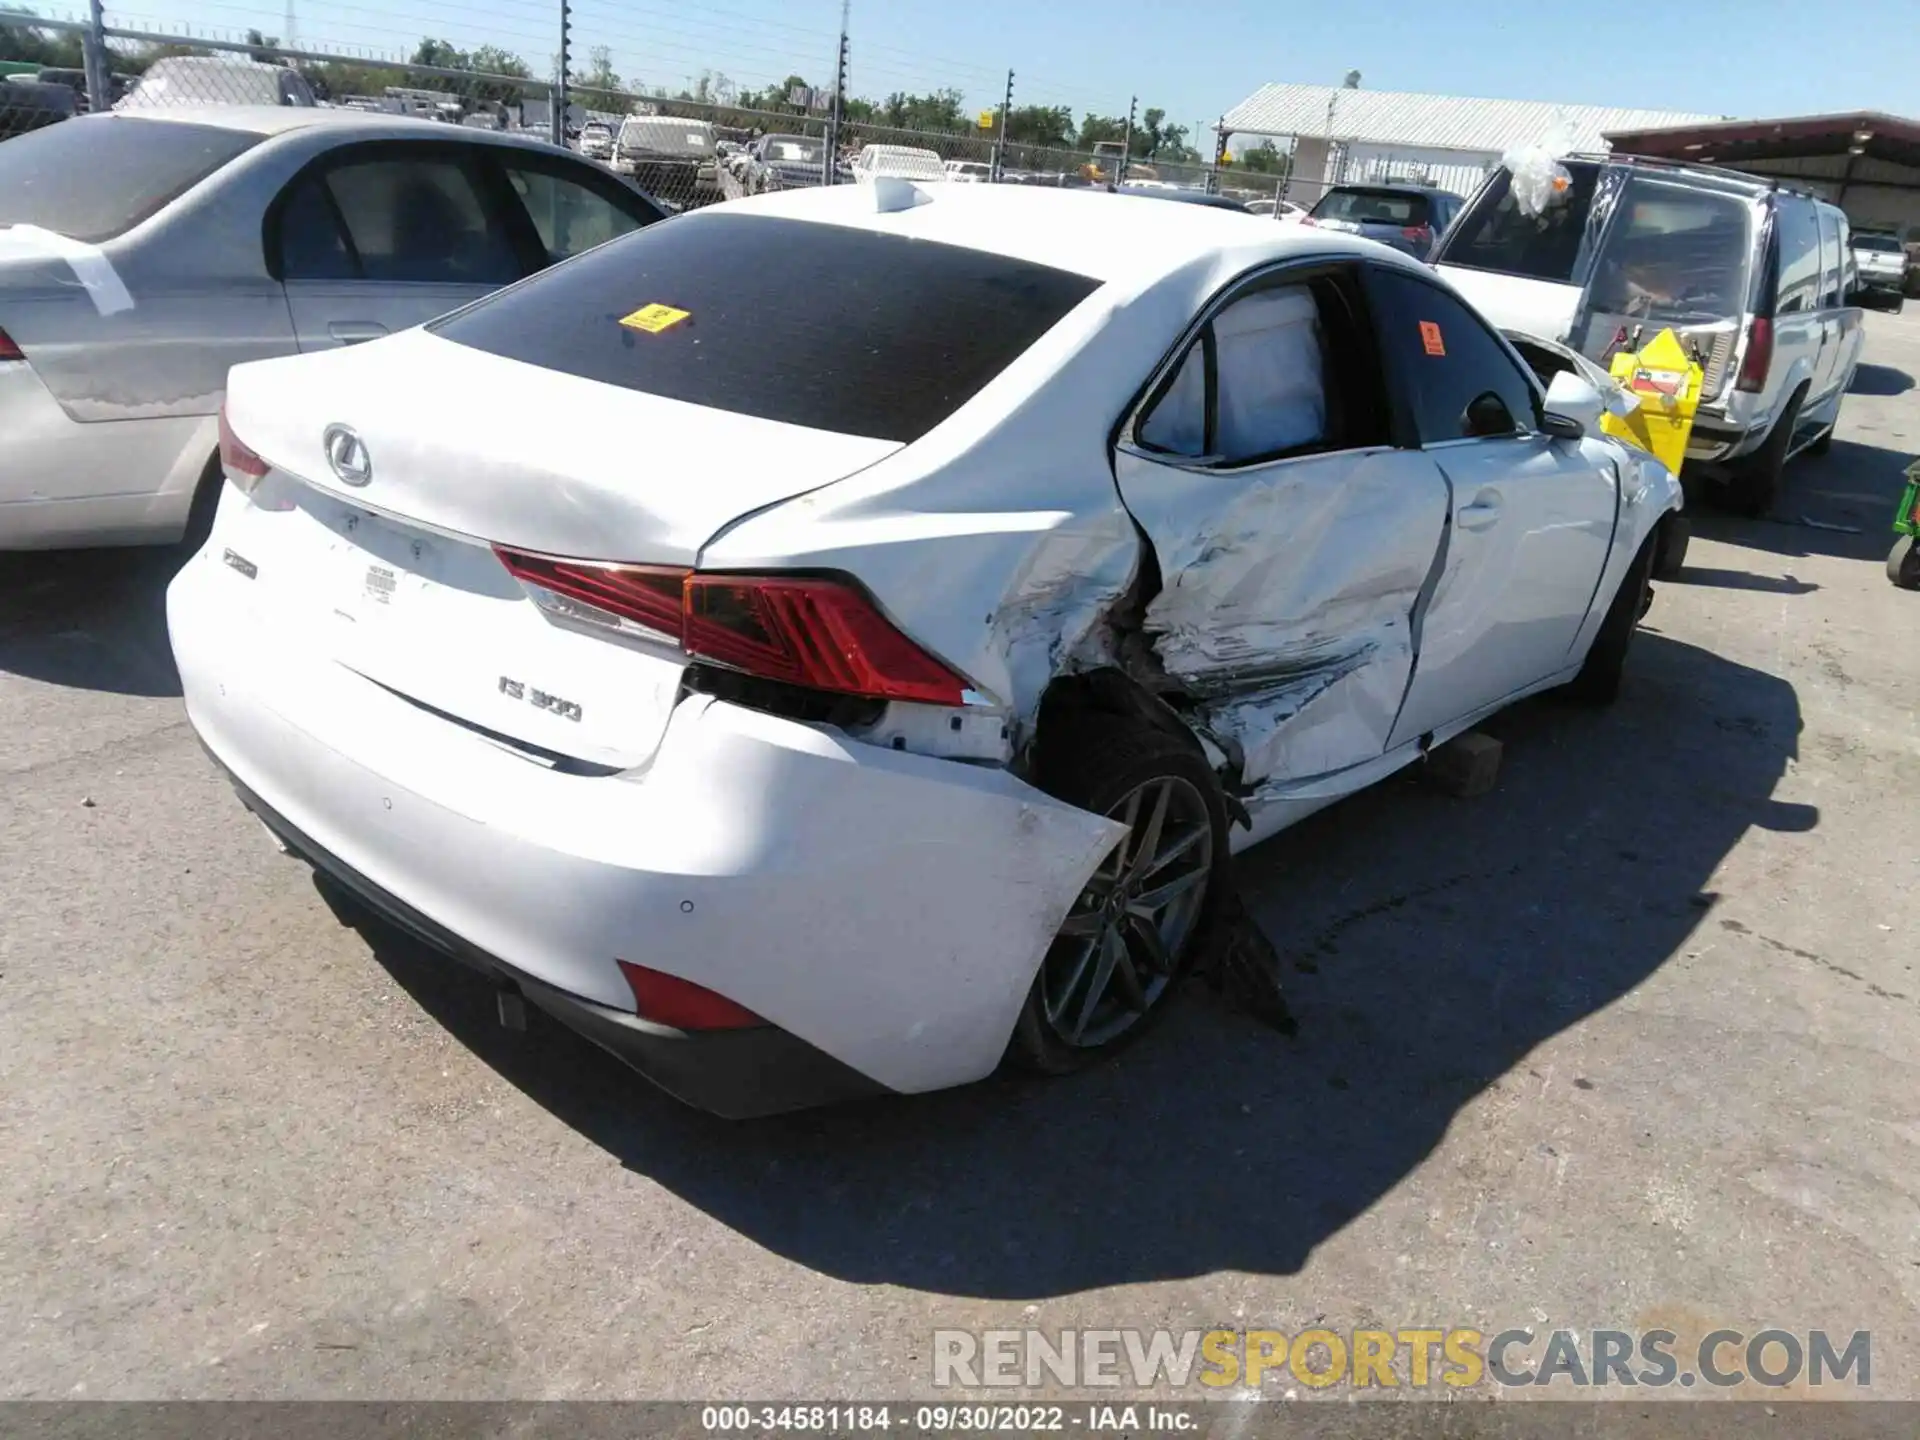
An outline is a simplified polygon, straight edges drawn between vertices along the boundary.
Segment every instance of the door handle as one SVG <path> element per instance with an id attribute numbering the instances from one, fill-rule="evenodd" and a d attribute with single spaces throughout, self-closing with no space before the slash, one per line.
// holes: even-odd
<path id="1" fill-rule="evenodd" d="M 1497 522 L 1502 508 L 1499 494 L 1488 491 L 1476 496 L 1474 502 L 1456 511 L 1456 522 L 1461 529 L 1471 531 L 1487 529 Z"/>
<path id="2" fill-rule="evenodd" d="M 342 344 L 360 343 L 385 336 L 389 333 L 386 327 L 376 322 L 364 321 L 337 321 L 329 323 L 328 330 L 331 338 Z"/>

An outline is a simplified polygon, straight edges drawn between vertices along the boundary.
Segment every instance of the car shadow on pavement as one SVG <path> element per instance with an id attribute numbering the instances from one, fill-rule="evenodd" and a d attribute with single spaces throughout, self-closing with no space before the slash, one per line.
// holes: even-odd
<path id="1" fill-rule="evenodd" d="M 165 622 L 165 590 L 186 556 L 176 546 L 56 552 L 0 553 L 0 671 L 59 686 L 143 697 L 178 697 L 181 693 Z"/>
<path id="2" fill-rule="evenodd" d="M 1803 454 L 1787 464 L 1783 492 L 1769 517 L 1756 520 L 1730 516 L 1705 502 L 1687 507 L 1694 535 L 1782 557 L 1826 556 L 1880 564 L 1893 540 L 1892 521 L 1914 455 L 1879 446 L 1837 439 L 1825 455 Z M 1691 567 L 1681 576 L 1683 582 L 1691 580 Z"/>
<path id="3" fill-rule="evenodd" d="M 1908 372 L 1891 366 L 1864 363 L 1857 365 L 1847 394 L 1875 397 L 1895 397 L 1906 393 L 1914 388 L 1914 379 Z"/>
<path id="4" fill-rule="evenodd" d="M 1819 813 L 1771 797 L 1798 745 L 1799 703 L 1786 681 L 1650 632 L 1640 635 L 1619 704 L 1598 714 L 1545 699 L 1520 706 L 1487 727 L 1506 742 L 1500 786 L 1480 800 L 1450 800 L 1409 774 L 1343 803 L 1242 857 L 1247 906 L 1281 951 L 1298 1032 L 1288 1039 L 1192 986 L 1160 1029 L 1113 1062 L 1052 1082 L 999 1078 L 966 1089 L 732 1124 L 694 1113 L 536 1014 L 524 1035 L 501 1030 L 488 984 L 370 919 L 355 919 L 381 961 L 421 1006 L 510 1082 L 622 1163 L 773 1252 L 837 1278 L 978 1297 L 1035 1298 L 1230 1269 L 1286 1274 L 1422 1164 L 1467 1102 L 1500 1084 L 1537 1046 L 1621 998 L 1682 950 L 1717 900 L 1702 887 L 1749 829 L 1811 830 Z M 1599 1070 L 1573 1083 L 1603 1089 L 1616 1081 Z"/>

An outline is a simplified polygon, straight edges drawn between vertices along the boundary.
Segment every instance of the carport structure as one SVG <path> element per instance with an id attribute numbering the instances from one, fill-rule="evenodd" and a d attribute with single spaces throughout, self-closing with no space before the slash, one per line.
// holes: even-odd
<path id="1" fill-rule="evenodd" d="M 1606 137 L 1614 151 L 1724 167 L 1785 181 L 1816 192 L 1843 208 L 1856 228 L 1896 229 L 1905 242 L 1920 241 L 1920 122 L 1877 112 L 1856 113 L 1687 125 L 1669 128 L 1610 131 Z"/>

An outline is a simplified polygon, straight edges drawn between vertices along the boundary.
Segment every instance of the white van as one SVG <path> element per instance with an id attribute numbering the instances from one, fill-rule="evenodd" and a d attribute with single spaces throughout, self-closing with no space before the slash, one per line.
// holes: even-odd
<path id="1" fill-rule="evenodd" d="M 1702 400 L 1687 453 L 1688 480 L 1707 479 L 1732 509 L 1763 514 L 1778 496 L 1784 463 L 1802 450 L 1825 450 L 1865 340 L 1860 310 L 1849 302 L 1853 268 L 1846 216 L 1832 205 L 1743 173 L 1621 156 L 1574 156 L 1560 161 L 1565 183 L 1538 214 L 1527 213 L 1506 169 L 1495 171 L 1439 243 L 1431 260 L 1496 325 L 1556 339 L 1605 366 L 1617 351 L 1670 326 L 1706 370 Z"/>

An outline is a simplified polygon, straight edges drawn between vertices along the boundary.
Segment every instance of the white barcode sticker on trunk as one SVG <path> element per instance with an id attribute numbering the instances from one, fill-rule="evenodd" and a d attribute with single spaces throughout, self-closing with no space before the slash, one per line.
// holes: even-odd
<path id="1" fill-rule="evenodd" d="M 369 600 L 382 605 L 388 605 L 397 587 L 397 578 L 393 570 L 379 565 L 372 565 L 367 568 L 364 586 L 364 594 Z"/>

